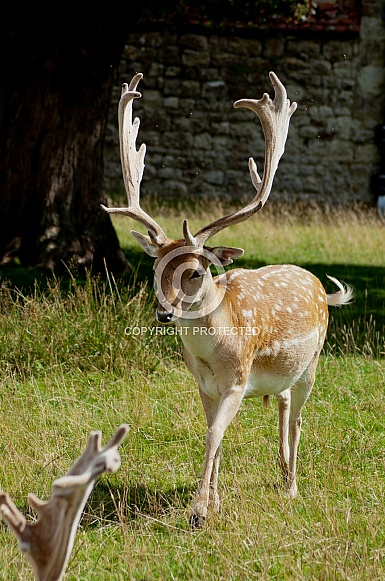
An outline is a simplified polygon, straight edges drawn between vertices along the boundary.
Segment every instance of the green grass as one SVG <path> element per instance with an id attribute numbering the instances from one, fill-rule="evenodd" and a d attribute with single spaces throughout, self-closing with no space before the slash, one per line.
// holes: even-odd
<path id="1" fill-rule="evenodd" d="M 281 479 L 276 460 L 278 439 L 276 405 L 264 410 L 258 400 L 247 400 L 225 436 L 220 478 L 221 512 L 211 516 L 204 531 L 191 532 L 188 525 L 189 509 L 202 467 L 205 442 L 205 420 L 195 383 L 183 363 L 179 341 L 175 336 L 127 335 L 127 326 L 155 326 L 150 277 L 151 264 L 128 234 L 131 227 L 140 228 L 126 219 L 116 219 L 117 233 L 135 268 L 141 264 L 134 290 L 115 280 L 89 277 L 80 284 L 74 278 L 66 288 L 55 278 L 20 293 L 14 284 L 3 282 L 0 292 L 0 447 L 1 455 L 0 488 L 7 491 L 29 518 L 35 517 L 25 502 L 30 491 L 46 500 L 53 480 L 64 473 L 83 450 L 91 429 L 101 429 L 104 444 L 122 421 L 132 426 L 121 449 L 122 465 L 116 474 L 102 476 L 88 501 L 65 578 L 72 581 L 233 580 L 383 580 L 385 576 L 385 463 L 385 366 L 384 355 L 385 280 L 384 225 L 371 213 L 298 216 L 264 210 L 255 218 L 220 235 L 213 242 L 244 247 L 246 254 L 239 266 L 255 266 L 277 262 L 294 262 L 315 272 L 331 293 L 327 273 L 354 285 L 358 297 L 351 307 L 331 310 L 332 319 L 314 390 L 305 408 L 298 469 L 299 498 L 289 502 L 282 494 Z M 5 524 L 0 524 L 0 578 L 5 581 L 33 580 L 31 569 Z M 176 210 L 158 217 L 169 236 L 180 236 L 183 213 Z M 197 212 L 189 222 L 196 231 L 206 220 Z"/>

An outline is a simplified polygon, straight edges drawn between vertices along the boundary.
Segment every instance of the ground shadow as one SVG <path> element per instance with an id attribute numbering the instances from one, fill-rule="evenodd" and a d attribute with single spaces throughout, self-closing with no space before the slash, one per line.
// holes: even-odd
<path id="1" fill-rule="evenodd" d="M 188 507 L 191 501 L 194 490 L 187 486 L 174 487 L 167 490 L 162 490 L 139 482 L 127 487 L 122 483 L 116 483 L 112 484 L 106 481 L 98 481 L 86 505 L 82 522 L 88 526 L 98 525 L 102 522 L 111 521 L 115 522 L 121 520 L 134 522 L 138 519 L 146 516 L 158 520 L 171 511 Z"/>

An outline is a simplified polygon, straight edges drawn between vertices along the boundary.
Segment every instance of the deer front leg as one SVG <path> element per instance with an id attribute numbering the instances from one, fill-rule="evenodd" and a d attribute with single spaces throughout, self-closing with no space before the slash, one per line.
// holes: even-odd
<path id="1" fill-rule="evenodd" d="M 209 499 L 209 503 L 213 508 L 215 512 L 219 512 L 220 505 L 220 501 L 218 491 L 218 482 L 219 468 L 221 455 L 222 445 L 222 441 L 219 446 L 215 455 L 214 462 L 210 482 Z"/>
<path id="2" fill-rule="evenodd" d="M 210 479 L 209 498 L 209 504 L 213 505 L 215 511 L 218 511 L 220 503 L 217 489 L 219 468 L 221 453 L 222 443 L 219 444 L 214 460 L 213 467 Z M 210 397 L 199 387 L 199 392 L 206 417 L 208 429 L 210 429 L 216 415 L 220 401 L 219 399 L 214 399 Z"/>
<path id="3" fill-rule="evenodd" d="M 206 518 L 210 495 L 210 490 L 217 508 L 219 508 L 219 499 L 217 491 L 218 472 L 222 440 L 225 432 L 235 416 L 240 406 L 243 397 L 244 387 L 236 386 L 224 392 L 219 402 L 216 412 L 208 429 L 206 437 L 206 453 L 204 467 L 201 482 L 197 492 L 190 520 L 191 528 L 201 528 Z M 204 395 L 202 399 L 202 404 L 207 406 L 209 397 Z M 205 409 L 208 420 L 214 408 L 212 403 L 209 413 Z"/>

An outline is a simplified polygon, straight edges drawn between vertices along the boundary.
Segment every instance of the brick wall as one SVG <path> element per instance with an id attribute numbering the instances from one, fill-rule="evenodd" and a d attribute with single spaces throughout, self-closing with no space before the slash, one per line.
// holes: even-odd
<path id="1" fill-rule="evenodd" d="M 334 203 L 356 201 L 375 203 L 375 197 L 370 188 L 370 179 L 379 169 L 380 154 L 374 139 L 375 126 L 385 123 L 385 31 L 380 2 L 376 0 L 363 0 L 360 20 L 347 14 L 330 16 L 320 31 L 319 21 L 295 30 L 286 29 L 269 34 L 258 30 L 226 35 L 193 28 L 187 31 L 141 30 L 129 36 L 115 89 L 105 150 L 106 192 L 120 195 L 123 191 L 119 155 L 117 127 L 117 107 L 121 83 L 129 81 L 136 71 L 144 72 L 144 78 L 140 85 L 142 99 L 135 100 L 134 110 L 141 120 L 139 144 L 143 141 L 147 144 L 146 167 L 141 191 L 168 197 L 174 196 L 239 198 L 252 195 L 247 165 L 249 156 L 253 156 L 262 171 L 264 144 L 258 119 L 250 110 L 234 110 L 231 103 L 240 98 L 260 98 L 265 91 L 272 93 L 267 73 L 273 69 L 286 86 L 290 100 L 298 102 L 298 109 L 292 118 L 285 154 L 280 163 L 271 197 L 288 199 L 303 198 Z"/>

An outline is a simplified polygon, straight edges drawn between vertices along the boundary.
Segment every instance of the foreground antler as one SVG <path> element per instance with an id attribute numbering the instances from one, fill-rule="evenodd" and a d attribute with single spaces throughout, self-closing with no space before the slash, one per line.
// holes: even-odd
<path id="1" fill-rule="evenodd" d="M 128 202 L 128 208 L 111 208 L 101 205 L 101 208 L 108 213 L 117 213 L 129 216 L 145 226 L 152 242 L 160 247 L 168 243 L 168 238 L 160 226 L 145 212 L 140 207 L 140 184 L 143 176 L 146 147 L 144 142 L 137 152 L 136 147 L 136 139 L 138 134 L 140 123 L 139 118 L 135 118 L 132 122 L 132 105 L 134 98 L 141 98 L 141 93 L 136 90 L 139 82 L 144 76 L 140 73 L 134 76 L 129 85 L 125 82 L 122 87 L 122 92 L 118 110 L 120 151 L 123 176 Z"/>
<path id="2" fill-rule="evenodd" d="M 101 448 L 101 432 L 91 432 L 85 451 L 71 467 L 67 474 L 53 482 L 51 498 L 46 502 L 41 500 L 32 494 L 28 494 L 28 502 L 38 515 L 37 521 L 33 523 L 27 523 L 25 517 L 17 508 L 7 494 L 0 492 L 0 512 L 3 517 L 19 541 L 19 549 L 25 553 L 32 565 L 37 581 L 60 581 L 63 577 L 71 553 L 78 524 L 84 507 L 94 485 L 95 479 L 104 472 L 116 472 L 122 462 L 117 448 L 122 443 L 129 429 L 127 425 L 122 424 L 105 448 Z"/>

